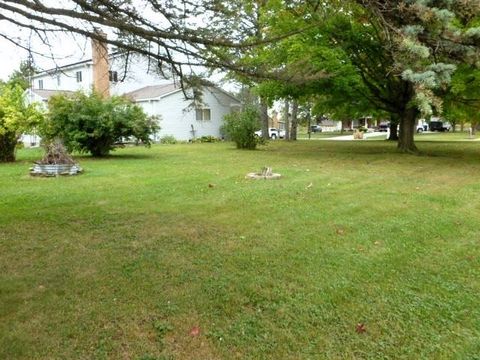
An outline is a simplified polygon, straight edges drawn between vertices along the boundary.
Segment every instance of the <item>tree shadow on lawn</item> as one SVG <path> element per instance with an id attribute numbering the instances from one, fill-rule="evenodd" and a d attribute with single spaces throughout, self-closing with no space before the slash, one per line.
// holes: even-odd
<path id="1" fill-rule="evenodd" d="M 423 157 L 442 158 L 447 158 L 459 160 L 470 160 L 480 161 L 480 143 L 477 144 L 468 142 L 456 142 L 452 141 L 444 142 L 439 143 L 438 141 L 430 141 L 426 142 L 421 142 L 416 144 L 419 149 L 419 156 Z"/>
<path id="2" fill-rule="evenodd" d="M 474 162 L 480 164 L 480 142 L 477 144 L 473 142 L 459 142 L 451 141 L 447 142 L 431 141 L 428 142 L 424 141 L 416 143 L 419 150 L 418 154 L 405 154 L 398 151 L 396 142 L 357 142 L 353 143 L 349 142 L 326 142 L 316 143 L 295 142 L 289 143 L 285 146 L 278 146 L 270 148 L 273 152 L 280 153 L 287 158 L 296 158 L 300 157 L 314 159 L 328 159 L 334 161 L 347 159 L 350 161 L 361 161 L 384 158 L 394 160 L 417 159 L 420 161 L 427 160 L 427 158 L 442 158 L 455 160 L 460 166 L 463 162 L 470 163 Z"/>
<path id="3" fill-rule="evenodd" d="M 83 154 L 74 154 L 74 158 L 80 160 L 88 160 L 100 161 L 123 160 L 139 160 L 152 159 L 158 157 L 158 154 L 154 153 L 150 154 L 137 154 L 127 153 L 121 154 L 115 153 L 117 154 L 110 154 L 106 156 L 100 157 L 95 157 L 91 155 Z"/>

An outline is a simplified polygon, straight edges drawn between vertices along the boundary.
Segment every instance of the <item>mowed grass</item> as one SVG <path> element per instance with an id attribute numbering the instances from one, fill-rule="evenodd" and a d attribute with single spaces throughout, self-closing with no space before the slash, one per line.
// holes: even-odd
<path id="1" fill-rule="evenodd" d="M 455 132 L 434 132 L 420 133 L 415 136 L 415 141 L 440 141 L 445 142 L 452 141 L 456 142 L 457 141 L 463 141 L 467 142 L 478 141 L 480 140 L 477 135 L 470 136 L 469 132 L 462 132 L 459 131 Z"/>
<path id="2" fill-rule="evenodd" d="M 351 135 L 354 133 L 352 132 L 347 132 L 341 133 L 340 131 L 330 132 L 311 132 L 310 134 L 310 139 L 307 131 L 303 129 L 301 129 L 298 134 L 298 139 L 300 140 L 313 139 L 323 139 L 347 135 Z"/>
<path id="3" fill-rule="evenodd" d="M 120 149 L 107 159 L 77 158 L 86 171 L 82 176 L 65 178 L 31 178 L 27 172 L 32 161 L 41 157 L 39 150 L 22 150 L 17 164 L 0 164 L 0 359 L 479 359 L 480 349 L 480 143 L 421 143 L 422 157 L 395 153 L 395 144 L 384 142 L 340 142 L 306 141 L 294 143 L 275 141 L 257 151 L 238 151 L 230 143 L 158 146 Z M 266 165 L 285 176 L 279 181 L 245 181 L 245 174 Z"/>

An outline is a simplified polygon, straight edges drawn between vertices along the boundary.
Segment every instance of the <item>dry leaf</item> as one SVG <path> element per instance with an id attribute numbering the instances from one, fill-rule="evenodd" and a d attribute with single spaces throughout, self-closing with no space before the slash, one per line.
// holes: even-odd
<path id="1" fill-rule="evenodd" d="M 197 326 L 196 326 L 191 329 L 189 334 L 193 337 L 198 337 L 196 336 L 200 335 L 200 328 Z"/>
<path id="2" fill-rule="evenodd" d="M 361 323 L 358 323 L 355 328 L 356 332 L 360 334 L 361 333 L 363 333 L 367 331 L 366 328 L 365 324 Z"/>

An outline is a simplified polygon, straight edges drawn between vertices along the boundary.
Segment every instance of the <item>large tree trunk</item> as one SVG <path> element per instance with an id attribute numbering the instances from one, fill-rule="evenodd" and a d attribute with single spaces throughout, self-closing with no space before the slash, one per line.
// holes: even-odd
<path id="1" fill-rule="evenodd" d="M 285 140 L 290 140 L 290 113 L 289 115 L 290 109 L 290 105 L 289 100 L 286 100 L 285 103 L 285 112 L 284 116 L 285 122 Z"/>
<path id="2" fill-rule="evenodd" d="M 260 102 L 260 114 L 262 130 L 262 136 L 265 140 L 269 138 L 269 128 L 268 109 L 268 105 L 265 99 L 261 97 Z"/>
<path id="3" fill-rule="evenodd" d="M 297 139 L 298 119 L 298 101 L 296 100 L 294 100 L 292 104 L 292 112 L 291 127 L 290 140 L 292 140 L 296 141 Z"/>
<path id="4" fill-rule="evenodd" d="M 15 160 L 15 151 L 17 142 L 17 138 L 15 134 L 8 132 L 0 136 L 0 162 L 14 162 Z"/>
<path id="5" fill-rule="evenodd" d="M 346 128 L 349 127 L 349 120 L 342 120 L 341 133 L 342 134 L 344 133 Z"/>
<path id="6" fill-rule="evenodd" d="M 398 119 L 396 116 L 392 115 L 391 116 L 390 120 L 389 133 L 389 138 L 386 140 L 393 141 L 397 141 L 399 140 L 398 133 L 397 128 L 398 130 Z"/>
<path id="7" fill-rule="evenodd" d="M 400 131 L 398 143 L 398 148 L 401 152 L 410 153 L 417 153 L 418 150 L 414 142 L 414 138 L 416 127 L 416 123 L 418 112 L 417 108 L 411 107 L 413 108 L 407 108 L 403 113 L 400 119 Z"/>

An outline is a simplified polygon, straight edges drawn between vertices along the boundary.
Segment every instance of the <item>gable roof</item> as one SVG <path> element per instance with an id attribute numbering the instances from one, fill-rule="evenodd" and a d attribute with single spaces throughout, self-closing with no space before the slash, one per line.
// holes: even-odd
<path id="1" fill-rule="evenodd" d="M 93 61 L 90 57 L 89 59 L 83 60 L 68 64 L 59 66 L 58 65 L 53 68 L 48 69 L 40 71 L 32 76 L 34 78 L 39 77 L 50 74 L 54 74 L 60 72 L 62 72 L 69 69 L 73 69 L 80 66 L 85 65 L 91 66 L 93 63 Z M 117 57 L 121 55 L 121 53 L 117 51 L 117 52 L 110 53 L 108 56 L 109 60 L 112 60 Z"/>
<path id="2" fill-rule="evenodd" d="M 147 86 L 125 94 L 123 95 L 135 101 L 155 98 L 160 97 L 175 92 L 180 91 L 181 87 L 173 83 L 168 84 Z"/>
<path id="3" fill-rule="evenodd" d="M 62 90 L 47 90 L 41 89 L 43 90 L 37 89 L 28 89 L 32 92 L 38 96 L 46 100 L 49 100 L 52 96 L 61 94 L 64 95 L 71 95 L 75 93 L 74 91 Z"/>
<path id="4" fill-rule="evenodd" d="M 159 85 L 147 86 L 125 94 L 123 95 L 135 101 L 151 99 L 164 97 L 182 90 L 181 85 L 173 83 Z M 236 102 L 240 103 L 240 101 L 231 94 L 219 87 L 213 86 L 206 86 L 204 87 L 217 90 Z"/>
<path id="5" fill-rule="evenodd" d="M 326 120 L 322 120 L 320 123 L 320 125 L 327 126 L 336 126 L 338 122 L 333 120 L 327 119 Z"/>

